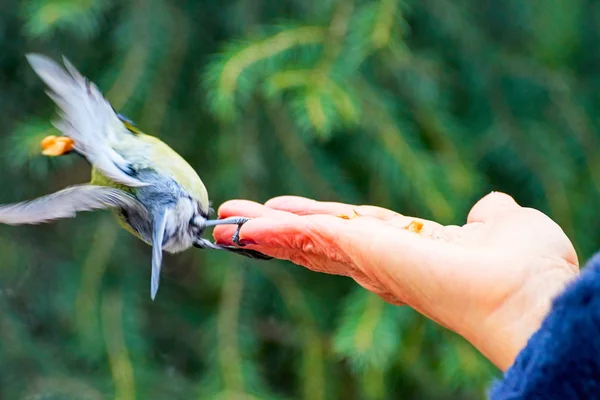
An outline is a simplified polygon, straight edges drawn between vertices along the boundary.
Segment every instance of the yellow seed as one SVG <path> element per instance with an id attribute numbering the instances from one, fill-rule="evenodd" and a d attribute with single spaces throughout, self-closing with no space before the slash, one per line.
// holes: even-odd
<path id="1" fill-rule="evenodd" d="M 414 220 L 410 222 L 405 229 L 406 229 L 411 232 L 418 233 L 420 233 L 421 232 L 423 227 L 423 223 L 419 221 Z"/>
<path id="2" fill-rule="evenodd" d="M 58 137 L 51 135 L 42 139 L 41 144 L 43 150 L 41 154 L 48 156 L 59 156 L 65 154 L 69 152 L 73 149 L 74 145 L 74 141 L 70 138 L 64 136 Z"/>
<path id="3" fill-rule="evenodd" d="M 362 216 L 357 211 L 353 209 L 353 214 L 350 216 L 344 214 L 340 214 L 336 215 L 337 217 L 348 220 L 356 218 Z"/>

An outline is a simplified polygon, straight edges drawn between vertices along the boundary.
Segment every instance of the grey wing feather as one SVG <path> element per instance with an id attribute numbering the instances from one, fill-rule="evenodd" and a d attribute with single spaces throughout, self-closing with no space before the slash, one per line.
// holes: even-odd
<path id="1" fill-rule="evenodd" d="M 152 261 L 151 284 L 151 299 L 154 300 L 159 287 L 162 258 L 162 248 L 167 218 L 168 209 L 163 211 L 154 216 L 153 224 L 152 243 Z"/>
<path id="2" fill-rule="evenodd" d="M 113 148 L 124 135 L 128 135 L 126 128 L 120 120 L 112 107 L 99 90 L 95 84 L 80 74 L 77 70 L 67 59 L 63 57 L 66 70 L 49 58 L 38 54 L 27 54 L 27 59 L 33 69 L 52 91 L 46 93 L 58 106 L 62 110 L 59 114 L 61 119 L 54 122 L 55 127 L 75 142 L 75 150 L 87 158 L 90 163 L 95 166 L 107 177 L 117 182 L 130 187 L 146 186 L 147 184 L 131 176 L 130 163 Z"/>
<path id="3" fill-rule="evenodd" d="M 89 185 L 85 184 L 70 187 L 55 193 L 32 200 L 14 204 L 0 205 L 0 223 L 9 225 L 38 224 L 55 220 L 75 217 L 77 212 L 111 208 L 123 208 L 147 214 L 145 207 L 133 197 L 122 190 L 101 186 Z"/>

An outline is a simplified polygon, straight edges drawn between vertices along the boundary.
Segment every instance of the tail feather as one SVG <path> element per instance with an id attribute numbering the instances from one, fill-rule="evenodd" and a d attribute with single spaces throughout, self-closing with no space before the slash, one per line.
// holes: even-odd
<path id="1" fill-rule="evenodd" d="M 38 54 L 27 54 L 27 59 L 33 69 L 51 91 L 47 91 L 48 96 L 54 101 L 61 110 L 59 114 L 60 120 L 54 122 L 55 127 L 75 142 L 75 149 L 106 176 L 114 181 L 130 187 L 137 187 L 147 185 L 134 177 L 128 161 L 121 156 L 114 148 L 122 137 L 129 134 L 110 104 L 103 96 L 95 84 L 79 73 L 75 67 L 63 56 L 66 70 L 49 58 Z"/>

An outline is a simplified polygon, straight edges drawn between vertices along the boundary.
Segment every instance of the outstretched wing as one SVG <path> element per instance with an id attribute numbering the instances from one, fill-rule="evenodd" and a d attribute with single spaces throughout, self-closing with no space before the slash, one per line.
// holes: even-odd
<path id="1" fill-rule="evenodd" d="M 110 104 L 103 96 L 95 84 L 80 74 L 77 70 L 67 59 L 62 57 L 67 71 L 49 58 L 38 54 L 27 54 L 27 59 L 33 69 L 52 91 L 46 93 L 61 109 L 61 119 L 53 123 L 65 136 L 72 138 L 75 144 L 75 149 L 106 176 L 118 183 L 131 187 L 136 187 L 148 185 L 134 177 L 129 162 L 120 155 L 113 147 L 129 135 L 126 128 Z"/>
<path id="2" fill-rule="evenodd" d="M 0 205 L 0 223 L 9 225 L 38 224 L 55 220 L 75 217 L 77 212 L 111 208 L 123 208 L 147 214 L 145 207 L 131 195 L 119 189 L 85 184 L 70 187 L 49 195 L 32 200 L 14 204 Z"/>

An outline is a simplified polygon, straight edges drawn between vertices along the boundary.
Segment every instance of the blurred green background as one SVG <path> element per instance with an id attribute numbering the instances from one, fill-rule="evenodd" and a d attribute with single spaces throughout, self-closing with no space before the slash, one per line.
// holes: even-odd
<path id="1" fill-rule="evenodd" d="M 373 204 L 449 224 L 462 224 L 472 203 L 492 189 L 510 193 L 523 205 L 542 209 L 558 222 L 574 242 L 583 263 L 600 243 L 600 156 L 598 107 L 600 100 L 600 4 L 591 0 L 522 1 L 362 0 L 198 1 L 134 0 L 4 0 L 0 2 L 0 203 L 21 201 L 89 180 L 89 166 L 77 156 L 52 159 L 40 156 L 39 139 L 54 132 L 50 124 L 55 108 L 24 58 L 25 52 L 40 52 L 57 59 L 63 54 L 102 89 L 115 108 L 180 152 L 203 177 L 215 206 L 232 197 L 263 201 L 277 195 L 292 194 L 327 200 Z M 162 283 L 156 303 L 149 300 L 150 248 L 121 229 L 108 212 L 98 212 L 44 226 L 0 227 L 0 398 L 5 399 L 482 399 L 498 372 L 466 342 L 405 307 L 392 307 L 346 278 L 317 274 L 285 262 L 257 262 L 230 255 L 194 250 L 165 258 Z"/>

